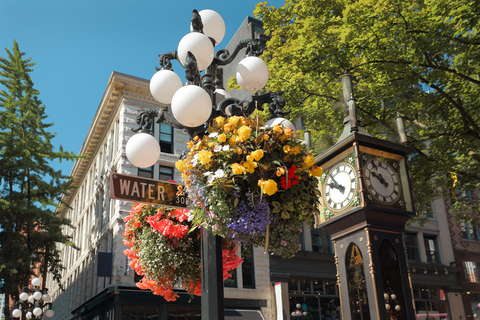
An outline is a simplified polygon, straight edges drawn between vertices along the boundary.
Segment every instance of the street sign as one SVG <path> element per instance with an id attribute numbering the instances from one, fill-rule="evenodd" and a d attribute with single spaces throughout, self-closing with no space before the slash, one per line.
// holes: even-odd
<path id="1" fill-rule="evenodd" d="M 144 178 L 135 176 L 116 173 L 111 173 L 111 180 L 110 197 L 114 199 L 151 204 L 156 205 L 161 205 L 170 207 L 187 208 L 187 198 L 184 185 L 175 183 Z"/>

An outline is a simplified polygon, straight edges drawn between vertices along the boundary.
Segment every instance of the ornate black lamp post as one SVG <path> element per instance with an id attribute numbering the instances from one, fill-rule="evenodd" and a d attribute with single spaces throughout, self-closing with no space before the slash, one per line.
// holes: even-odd
<path id="1" fill-rule="evenodd" d="M 225 32 L 225 24 L 220 15 L 212 10 L 204 10 L 200 12 L 193 10 L 191 25 L 191 33 L 187 34 L 179 43 L 178 50 L 159 55 L 161 68 L 156 68 L 158 72 L 151 79 L 150 90 L 154 98 L 164 106 L 157 109 L 146 109 L 141 111 L 137 118 L 138 129 L 133 130 L 136 134 L 126 144 L 126 154 L 131 163 L 139 167 L 149 167 L 156 163 L 160 154 L 159 144 L 150 133 L 152 120 L 156 117 L 157 123 L 165 122 L 176 128 L 186 130 L 191 138 L 197 136 L 202 137 L 206 131 L 206 125 L 218 116 L 248 116 L 256 109 L 263 110 L 262 105 L 268 102 L 271 119 L 267 125 L 281 123 L 294 129 L 293 124 L 282 117 L 289 113 L 281 110 L 285 103 L 281 92 L 253 96 L 251 101 L 240 100 L 229 96 L 223 88 L 222 67 L 231 63 L 242 49 L 246 49 L 246 57 L 238 65 L 236 71 L 237 82 L 245 91 L 256 92 L 262 89 L 268 81 L 268 69 L 265 63 L 258 57 L 262 52 L 260 40 L 252 39 L 240 41 L 232 53 L 225 49 L 214 52 L 214 46 L 222 40 Z M 202 240 L 202 319 L 224 319 L 224 310 L 221 238 L 203 227 Z M 185 69 L 186 85 L 182 85 L 180 77 L 173 72 L 171 60 L 178 60 Z"/>
<path id="2" fill-rule="evenodd" d="M 31 282 L 34 289 L 30 289 L 27 287 L 23 288 L 23 292 L 19 295 L 19 301 L 15 302 L 15 308 L 12 312 L 12 316 L 15 318 L 30 319 L 41 319 L 43 314 L 44 315 L 49 318 L 54 317 L 54 312 L 52 309 L 51 297 L 48 293 L 48 288 L 40 289 L 41 284 L 41 280 L 38 278 L 34 278 Z"/>

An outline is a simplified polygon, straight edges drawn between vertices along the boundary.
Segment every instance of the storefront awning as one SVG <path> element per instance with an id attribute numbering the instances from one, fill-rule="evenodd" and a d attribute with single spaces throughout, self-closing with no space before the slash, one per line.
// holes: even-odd
<path id="1" fill-rule="evenodd" d="M 265 319 L 259 310 L 244 310 L 237 309 L 233 310 L 225 310 L 225 320 L 244 320 L 242 319 L 249 320 L 265 320 Z"/>

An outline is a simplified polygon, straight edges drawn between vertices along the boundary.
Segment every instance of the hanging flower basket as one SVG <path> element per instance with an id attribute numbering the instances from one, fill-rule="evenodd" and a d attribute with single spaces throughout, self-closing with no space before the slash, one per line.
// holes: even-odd
<path id="1" fill-rule="evenodd" d="M 130 260 L 129 265 L 139 275 L 144 277 L 136 284 L 139 288 L 152 290 L 154 294 L 163 296 L 167 301 L 175 301 L 178 297 L 178 293 L 173 289 L 180 287 L 193 295 L 201 295 L 200 229 L 192 226 L 192 217 L 189 210 L 158 207 L 136 203 L 132 208 L 129 216 L 125 218 L 124 242 L 130 249 L 123 251 Z M 223 264 L 223 276 L 224 280 L 230 277 L 229 271 L 235 269 L 242 261 L 237 255 L 237 248 L 229 239 L 224 239 L 222 252 Z"/>
<path id="2" fill-rule="evenodd" d="M 235 116 L 226 119 L 219 117 L 214 120 L 206 135 L 201 139 L 197 137 L 189 143 L 190 150 L 184 159 L 177 161 L 176 168 L 181 172 L 190 198 L 193 203 L 194 222 L 208 228 L 218 235 L 246 244 L 264 247 L 273 253 L 286 257 L 292 257 L 299 249 L 297 241 L 301 231 L 302 223 L 311 221 L 312 215 L 318 213 L 319 192 L 317 179 L 322 173 L 322 169 L 314 166 L 315 158 L 303 143 L 297 139 L 290 128 L 280 126 L 266 127 L 261 118 L 251 119 Z"/>

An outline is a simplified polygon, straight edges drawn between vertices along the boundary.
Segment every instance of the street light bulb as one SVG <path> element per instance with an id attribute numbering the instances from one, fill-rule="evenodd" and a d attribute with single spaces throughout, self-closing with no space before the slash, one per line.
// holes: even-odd
<path id="1" fill-rule="evenodd" d="M 20 300 L 22 301 L 26 301 L 28 298 L 28 293 L 24 292 L 22 292 L 19 297 Z"/>
<path id="2" fill-rule="evenodd" d="M 30 295 L 28 298 L 28 303 L 29 301 L 32 305 L 35 301 L 35 300 L 33 296 L 34 295 Z"/>
<path id="3" fill-rule="evenodd" d="M 41 284 L 41 280 L 38 278 L 33 278 L 31 282 L 33 286 L 40 286 Z"/>
<path id="4" fill-rule="evenodd" d="M 26 314 L 26 318 L 28 319 L 32 319 L 33 315 L 32 312 L 28 311 Z"/>
<path id="5" fill-rule="evenodd" d="M 215 45 L 218 45 L 223 39 L 225 35 L 226 28 L 225 23 L 221 15 L 214 11 L 209 9 L 204 10 L 198 11 L 202 21 L 203 27 L 203 32 L 206 36 L 215 39 Z M 190 30 L 193 31 L 193 27 L 191 25 Z"/>
<path id="6" fill-rule="evenodd" d="M 147 133 L 137 133 L 129 139 L 125 147 L 126 155 L 129 161 L 134 165 L 141 168 L 145 168 L 153 166 L 158 160 L 160 155 L 160 149 L 159 142 L 151 135 Z"/>
<path id="7" fill-rule="evenodd" d="M 50 309 L 46 311 L 45 314 L 46 317 L 50 318 L 54 316 L 54 311 L 51 309 Z"/>
<path id="8" fill-rule="evenodd" d="M 182 81 L 180 77 L 176 73 L 171 70 L 162 69 L 154 74 L 150 81 L 150 91 L 153 97 L 159 102 L 166 105 L 170 104 L 173 96 L 178 89 L 182 87 Z"/>
<path id="9" fill-rule="evenodd" d="M 205 35 L 201 33 L 197 32 L 191 32 L 183 37 L 178 45 L 177 54 L 178 52 L 178 59 L 184 68 L 188 51 L 190 52 L 195 56 L 197 63 L 197 67 L 199 71 L 206 69 L 210 65 L 213 60 L 214 56 L 214 47 L 210 39 Z"/>
<path id="10" fill-rule="evenodd" d="M 21 310 L 19 309 L 14 309 L 12 313 L 12 316 L 15 318 L 20 318 L 22 314 Z"/>
<path id="11" fill-rule="evenodd" d="M 286 128 L 287 127 L 291 129 L 293 134 L 295 135 L 296 131 L 296 129 L 293 123 L 288 120 L 284 118 L 279 118 L 281 117 L 277 118 L 274 118 L 269 120 L 265 125 L 265 127 L 270 128 L 274 127 L 276 125 Z"/>
<path id="12" fill-rule="evenodd" d="M 33 309 L 33 313 L 35 316 L 39 316 L 42 315 L 42 309 L 38 307 L 37 307 Z"/>
<path id="13" fill-rule="evenodd" d="M 40 291 L 36 291 L 33 295 L 33 297 L 35 300 L 39 300 L 42 299 L 42 293 Z"/>
<path id="14" fill-rule="evenodd" d="M 44 293 L 46 294 L 43 294 L 42 299 L 44 302 L 47 302 L 51 300 L 51 298 L 49 294 L 48 293 Z"/>
<path id="15" fill-rule="evenodd" d="M 236 69 L 236 78 L 237 82 L 241 88 L 249 92 L 256 92 L 260 90 L 265 86 L 268 81 L 269 77 L 269 73 L 268 68 L 266 64 L 263 60 L 258 57 L 253 56 L 249 56 L 240 61 Z"/>
<path id="16" fill-rule="evenodd" d="M 187 85 L 178 90 L 173 97 L 171 107 L 172 112 L 177 121 L 183 125 L 189 127 L 198 127 L 208 120 L 212 111 L 212 102 L 208 93 L 201 87 L 194 85 Z"/>

